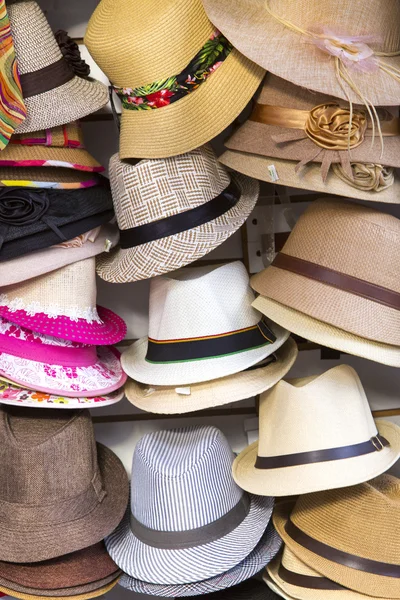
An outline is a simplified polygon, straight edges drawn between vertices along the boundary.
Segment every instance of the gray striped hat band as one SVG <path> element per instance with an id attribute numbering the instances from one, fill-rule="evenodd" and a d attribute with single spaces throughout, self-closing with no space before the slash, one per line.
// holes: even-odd
<path id="1" fill-rule="evenodd" d="M 216 541 L 236 529 L 248 515 L 250 508 L 250 499 L 248 495 L 244 493 L 237 504 L 227 513 L 211 523 L 205 525 L 191 530 L 175 531 L 159 531 L 145 526 L 136 519 L 132 513 L 130 513 L 130 526 L 133 533 L 140 541 L 152 547 L 162 549 L 181 549 L 192 548 Z"/>

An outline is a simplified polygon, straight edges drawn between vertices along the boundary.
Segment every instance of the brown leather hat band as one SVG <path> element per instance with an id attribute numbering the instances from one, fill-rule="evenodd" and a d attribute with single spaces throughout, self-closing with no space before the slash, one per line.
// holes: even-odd
<path id="1" fill-rule="evenodd" d="M 381 562 L 364 558 L 339 550 L 321 542 L 306 534 L 289 520 L 285 526 L 285 530 L 292 540 L 308 550 L 330 561 L 352 569 L 376 575 L 395 578 L 400 578 L 400 564 L 393 564 Z M 372 538 L 370 543 L 373 544 Z"/>
<path id="2" fill-rule="evenodd" d="M 274 456 L 270 457 L 258 456 L 255 464 L 255 468 L 260 469 L 271 469 L 289 467 L 331 461 L 347 459 L 381 451 L 385 447 L 390 446 L 390 443 L 382 436 L 378 434 L 366 442 L 341 447 L 304 452 L 293 454 Z"/>
<path id="3" fill-rule="evenodd" d="M 320 265 L 282 253 L 278 253 L 271 266 L 288 271 L 342 290 L 397 310 L 400 310 L 400 294 L 391 290 Z"/>
<path id="4" fill-rule="evenodd" d="M 289 570 L 282 565 L 280 565 L 278 573 L 280 578 L 287 583 L 299 587 L 311 589 L 328 590 L 342 590 L 346 588 L 324 577 L 319 577 L 303 575 Z"/>
<path id="5" fill-rule="evenodd" d="M 61 58 L 60 60 L 36 71 L 20 75 L 21 85 L 24 99 L 50 91 L 63 85 L 73 79 L 76 76 L 64 58 Z"/>

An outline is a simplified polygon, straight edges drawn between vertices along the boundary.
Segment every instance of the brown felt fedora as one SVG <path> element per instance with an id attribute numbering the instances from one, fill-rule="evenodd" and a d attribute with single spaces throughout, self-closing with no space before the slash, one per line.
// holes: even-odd
<path id="1" fill-rule="evenodd" d="M 89 411 L 64 411 L 2 407 L 0 411 L 0 428 L 2 443 L 0 449 L 0 488 L 2 492 L 0 503 L 1 522 L 0 527 L 0 560 L 8 562 L 36 563 L 72 553 L 97 543 L 114 530 L 123 516 L 128 502 L 128 479 L 122 463 L 109 449 L 95 442 L 92 422 Z"/>

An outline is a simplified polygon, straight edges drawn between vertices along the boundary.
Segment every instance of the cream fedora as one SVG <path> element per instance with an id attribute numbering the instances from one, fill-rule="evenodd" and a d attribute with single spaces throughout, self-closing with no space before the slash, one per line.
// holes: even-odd
<path id="1" fill-rule="evenodd" d="M 400 96 L 400 81 L 399 77 L 400 61 L 400 6 L 398 0 L 343 0 L 339 3 L 335 0 L 304 0 L 295 2 L 291 0 L 203 0 L 204 6 L 210 19 L 227 37 L 240 52 L 267 70 L 299 86 L 344 99 L 350 98 L 353 103 L 360 103 L 360 95 L 376 106 L 398 105 Z"/>
<path id="2" fill-rule="evenodd" d="M 388 470 L 400 458 L 400 428 L 392 423 L 380 420 L 375 423 L 361 382 L 353 367 L 340 365 L 318 376 L 280 382 L 262 395 L 260 404 L 259 425 L 260 434 L 259 441 L 252 444 L 240 453 L 233 465 L 234 480 L 244 489 L 252 493 L 269 496 L 287 496 L 355 485 L 371 479 Z"/>
<path id="3" fill-rule="evenodd" d="M 224 265 L 180 270 L 168 277 L 162 276 L 151 280 L 150 287 L 149 336 L 136 342 L 121 355 L 123 369 L 133 380 L 152 385 L 175 386 L 205 382 L 237 373 L 255 365 L 274 353 L 287 339 L 290 333 L 272 323 L 263 321 L 259 312 L 251 307 L 254 295 L 249 285 L 248 273 L 240 260 Z"/>

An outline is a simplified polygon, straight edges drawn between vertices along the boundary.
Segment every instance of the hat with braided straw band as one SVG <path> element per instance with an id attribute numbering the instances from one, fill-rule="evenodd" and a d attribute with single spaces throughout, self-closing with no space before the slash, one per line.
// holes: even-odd
<path id="1" fill-rule="evenodd" d="M 251 281 L 252 288 L 261 295 L 323 322 L 374 342 L 400 347 L 400 220 L 392 216 L 361 205 L 332 200 L 318 200 L 310 205 L 297 222 L 282 250 L 268 268 L 254 276 Z"/>
<path id="2" fill-rule="evenodd" d="M 249 276 L 243 263 L 236 261 L 224 265 L 183 269 L 170 275 L 151 279 L 150 287 L 149 335 L 137 341 L 122 354 L 121 361 L 124 370 L 133 380 L 152 385 L 175 386 L 200 383 L 239 373 L 255 365 L 270 356 L 283 345 L 289 336 L 288 332 L 269 321 L 263 321 L 260 313 L 252 308 L 251 303 L 255 297 L 249 285 Z"/>
<path id="3" fill-rule="evenodd" d="M 285 502 L 276 505 L 273 517 L 274 524 L 279 534 L 290 549 L 300 560 L 322 575 L 347 588 L 360 593 L 381 598 L 400 598 L 400 578 L 398 574 L 400 569 L 400 531 L 398 526 L 400 517 L 400 480 L 385 473 L 369 482 L 346 488 L 301 495 L 295 505 Z"/>
<path id="4" fill-rule="evenodd" d="M 129 379 L 125 387 L 125 394 L 129 401 L 137 407 L 148 412 L 163 414 L 181 414 L 227 404 L 255 396 L 275 385 L 292 367 L 298 355 L 297 345 L 292 338 L 288 338 L 286 342 L 270 357 L 249 369 L 229 376 L 201 383 L 194 384 L 183 388 L 170 386 L 151 386 Z"/>
<path id="5" fill-rule="evenodd" d="M 96 306 L 97 289 L 96 285 L 95 256 L 71 264 L 46 274 L 13 285 L 0 287 L 0 316 L 33 331 L 68 340 L 94 345 L 105 345 L 119 343 L 126 336 L 126 325 L 120 317 L 108 309 Z"/>
<path id="6" fill-rule="evenodd" d="M 38 563 L 66 555 L 98 543 L 118 525 L 127 507 L 129 490 L 128 479 L 122 463 L 112 451 L 95 441 L 92 421 L 88 410 L 66 411 L 27 409 L 22 411 L 18 408 L 2 406 L 0 410 L 1 445 L 0 478 L 2 493 L 0 504 L 2 515 L 0 530 L 3 542 L 0 551 L 0 559 L 5 562 Z M 94 569 L 91 574 L 96 578 Z"/>
<path id="7" fill-rule="evenodd" d="M 109 583 L 92 591 L 88 591 L 81 594 L 75 594 L 73 591 L 70 596 L 67 589 L 66 593 L 68 595 L 56 596 L 58 600 L 89 600 L 92 598 L 104 597 L 103 595 L 112 590 L 117 585 L 119 577 L 118 577 Z M 48 600 L 49 597 L 44 595 L 38 595 L 30 593 L 23 593 L 0 585 L 0 589 L 6 594 L 14 598 L 17 598 L 21 600 Z"/>
<path id="8" fill-rule="evenodd" d="M 251 493 L 270 496 L 289 496 L 354 485 L 371 479 L 388 470 L 400 458 L 400 428 L 392 423 L 381 420 L 374 422 L 365 392 L 355 370 L 347 365 L 340 365 L 318 376 L 280 382 L 261 396 L 259 418 L 259 440 L 243 450 L 235 460 L 233 467 L 233 477 L 240 487 Z"/>
<path id="9" fill-rule="evenodd" d="M 35 0 L 12 0 L 7 6 L 18 63 L 24 100 L 28 114 L 24 122 L 16 129 L 16 133 L 35 132 L 42 129 L 47 129 L 77 120 L 102 108 L 108 101 L 108 91 L 105 85 L 86 76 L 88 72 L 85 65 L 80 61 L 79 50 L 69 47 L 67 43 L 60 47 L 44 14 Z"/>
<path id="10" fill-rule="evenodd" d="M 288 600 L 321 600 L 321 594 L 325 600 L 343 599 L 344 600 L 364 600 L 371 598 L 371 600 L 376 600 L 376 597 L 368 596 L 346 588 L 323 576 L 307 565 L 303 562 L 290 550 L 288 546 L 284 546 L 283 552 L 268 564 L 263 574 L 263 579 L 270 589 L 274 591 L 282 597 Z"/>
<path id="11" fill-rule="evenodd" d="M 140 280 L 163 274 L 177 269 L 201 258 L 220 245 L 241 227 L 253 209 L 258 199 L 259 186 L 257 181 L 236 174 L 230 175 L 225 167 L 219 163 L 211 147 L 205 146 L 184 155 L 158 160 L 144 160 L 135 165 L 121 161 L 117 153 L 110 159 L 110 180 L 115 211 L 120 231 L 120 247 L 106 256 L 100 257 L 97 263 L 97 274 L 108 282 L 122 283 Z"/>
<path id="12" fill-rule="evenodd" d="M 265 71 L 240 54 L 216 29 L 206 16 L 201 0 L 149 0 L 134 5 L 128 0 L 102 0 L 91 17 L 85 37 L 85 43 L 92 57 L 108 77 L 122 99 L 120 150 L 121 159 L 134 157 L 163 158 L 188 152 L 210 141 L 234 121 L 251 99 L 261 81 Z M 179 36 L 171 35 L 171 31 L 179 31 Z"/>
<path id="13" fill-rule="evenodd" d="M 339 4 L 334 0 L 299 0 L 295 2 L 290 0 L 203 0 L 203 4 L 210 19 L 226 36 L 240 52 L 270 72 L 299 86 L 357 103 L 364 103 L 361 97 L 375 106 L 397 105 L 400 94 L 400 7 L 397 0 L 344 0 Z"/>

